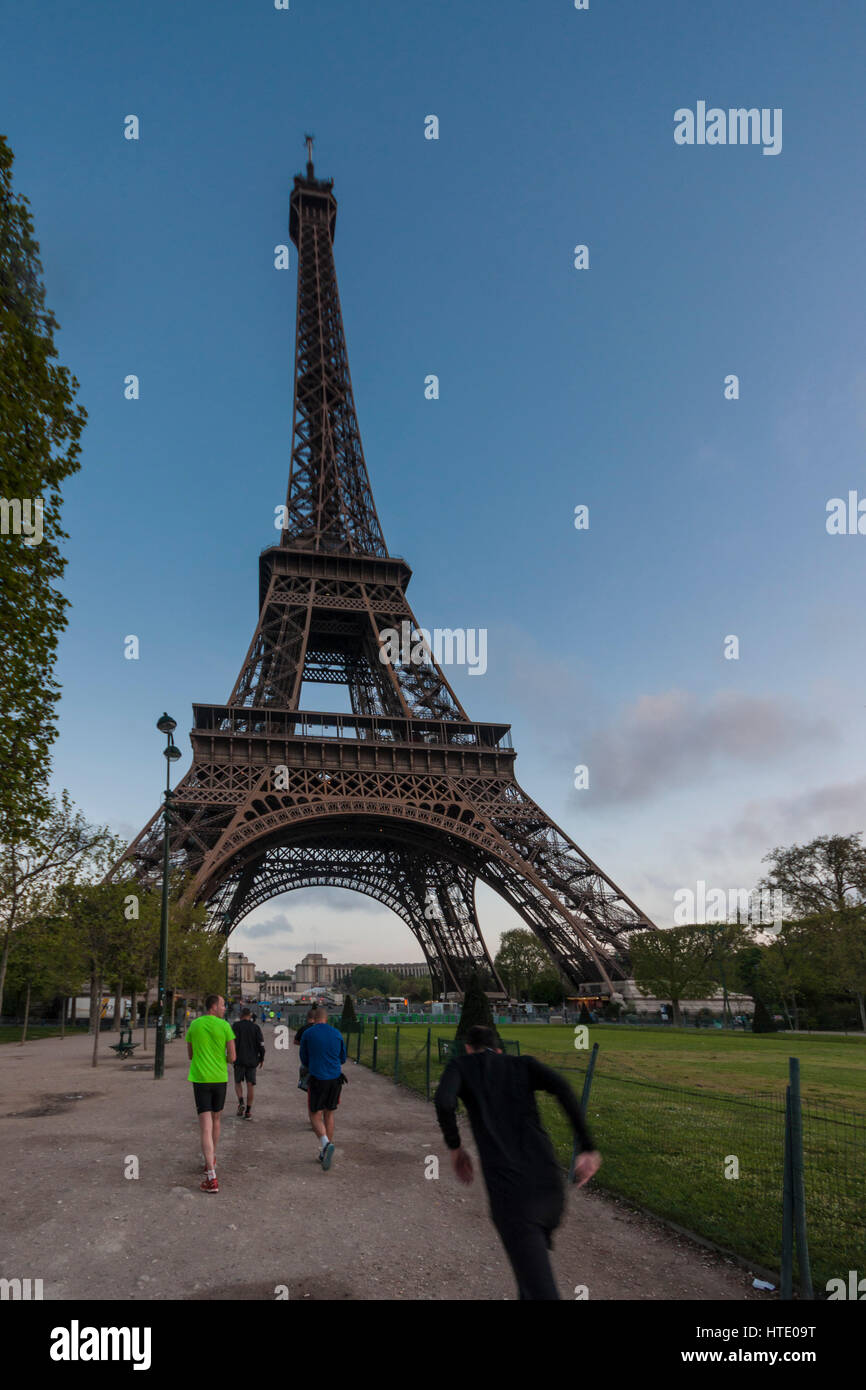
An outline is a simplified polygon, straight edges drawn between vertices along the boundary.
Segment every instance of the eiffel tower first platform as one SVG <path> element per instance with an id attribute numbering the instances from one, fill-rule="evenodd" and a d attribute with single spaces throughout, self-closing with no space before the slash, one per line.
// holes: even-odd
<path id="1" fill-rule="evenodd" d="M 355 411 L 333 252 L 336 215 L 333 181 L 315 178 L 310 145 L 306 176 L 295 176 L 288 229 L 299 254 L 293 437 L 288 495 L 281 541 L 259 555 L 259 623 L 227 703 L 194 705 L 193 763 L 171 796 L 170 862 L 187 875 L 185 897 L 208 904 L 211 926 L 226 936 L 251 911 L 278 894 L 313 885 L 341 886 L 370 895 L 392 908 L 412 929 L 430 966 L 434 992 L 460 991 L 475 968 L 491 992 L 504 990 L 479 930 L 473 889 L 480 879 L 510 903 L 574 985 L 601 981 L 613 991 L 629 975 L 628 936 L 654 925 L 516 783 L 509 725 L 472 721 L 430 653 L 420 665 L 408 651 L 383 662 L 384 631 L 418 626 L 406 595 L 412 571 L 402 558 L 389 554 L 374 504 Z M 115 866 L 147 883 L 161 876 L 163 827 L 159 810 Z M 302 709 L 302 681 L 348 686 L 352 714 Z"/>

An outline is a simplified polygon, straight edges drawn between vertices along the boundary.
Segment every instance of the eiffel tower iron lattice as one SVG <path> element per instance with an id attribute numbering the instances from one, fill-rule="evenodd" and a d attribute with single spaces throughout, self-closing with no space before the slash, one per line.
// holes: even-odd
<path id="1" fill-rule="evenodd" d="M 653 924 L 516 783 L 509 725 L 471 721 L 430 651 L 420 663 L 403 650 L 397 659 L 382 660 L 384 630 L 418 627 L 406 595 L 411 569 L 387 549 L 372 495 L 355 411 L 333 252 L 336 212 L 333 183 L 315 178 L 311 149 L 305 176 L 296 175 L 290 201 L 290 235 L 299 255 L 293 441 L 285 520 L 280 543 L 261 552 L 258 625 L 234 687 L 225 705 L 194 705 L 193 763 L 171 796 L 170 862 L 187 875 L 186 897 L 208 904 L 211 926 L 226 935 L 251 911 L 279 893 L 319 884 L 348 887 L 384 902 L 409 924 L 429 963 L 435 991 L 462 990 L 470 972 L 478 968 L 493 993 L 504 989 L 480 933 L 475 906 L 475 882 L 487 883 L 512 905 L 574 985 L 601 980 L 611 989 L 629 974 L 628 939 Z M 162 870 L 162 811 L 156 812 L 113 870 L 156 882 Z M 337 714 L 300 709 L 304 681 L 348 686 L 352 713 Z"/>

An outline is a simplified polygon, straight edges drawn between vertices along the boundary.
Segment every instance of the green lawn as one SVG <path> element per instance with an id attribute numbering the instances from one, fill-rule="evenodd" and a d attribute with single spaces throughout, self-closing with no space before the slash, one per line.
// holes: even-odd
<path id="1" fill-rule="evenodd" d="M 26 1042 L 48 1037 L 60 1036 L 60 1028 L 52 1026 L 36 1026 L 28 1027 Z M 1 1025 L 0 1030 L 0 1044 L 7 1043 L 17 1043 L 21 1041 L 22 1025 Z"/>
<path id="2" fill-rule="evenodd" d="M 775 1035 L 600 1026 L 590 1027 L 590 1043 L 600 1045 L 586 1117 L 604 1159 L 595 1183 L 770 1269 L 778 1270 L 784 1145 L 784 1100 L 790 1055 L 800 1058 L 808 1235 L 816 1293 L 822 1291 L 827 1279 L 866 1265 L 866 1038 Z M 565 1073 L 580 1095 L 589 1052 L 575 1050 L 572 1028 L 539 1024 L 501 1027 L 502 1038 L 519 1040 L 521 1053 L 531 1053 Z M 426 1094 L 426 1025 L 400 1026 L 399 1081 Z M 564 1166 L 570 1160 L 571 1131 L 555 1101 L 542 1095 L 539 1107 Z M 397 1030 L 394 1024 L 379 1024 L 378 1071 L 394 1076 Z M 431 1093 L 441 1075 L 436 1038 L 454 1038 L 454 1025 L 432 1026 Z M 367 1026 L 359 1059 L 368 1066 L 372 1059 L 372 1028 Z M 349 1057 L 356 1056 L 357 1038 L 349 1039 Z M 736 1158 L 740 1176 L 726 1177 Z"/>

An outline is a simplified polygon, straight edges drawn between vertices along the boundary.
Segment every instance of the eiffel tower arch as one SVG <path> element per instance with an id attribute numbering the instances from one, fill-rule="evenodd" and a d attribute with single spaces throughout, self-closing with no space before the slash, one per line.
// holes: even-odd
<path id="1" fill-rule="evenodd" d="M 413 931 L 440 990 L 461 990 L 472 969 L 481 971 L 491 991 L 504 991 L 480 932 L 475 905 L 475 883 L 486 883 L 514 908 L 574 985 L 601 980 L 613 990 L 629 974 L 628 937 L 654 924 L 518 785 L 508 724 L 474 722 L 461 705 L 429 647 L 417 639 L 418 625 L 406 595 L 412 571 L 403 559 L 388 552 L 373 499 L 354 405 L 333 251 L 337 206 L 330 181 L 315 178 L 311 148 L 305 174 L 294 177 L 288 230 L 299 255 L 293 436 L 289 485 L 280 542 L 259 555 L 259 620 L 233 689 L 225 705 L 193 705 L 192 765 L 171 796 L 170 860 L 188 875 L 187 897 L 207 904 L 212 928 L 227 936 L 248 913 L 277 894 L 315 885 L 345 886 L 385 902 Z M 161 875 L 163 816 L 157 811 L 114 868 L 151 882 Z M 347 687 L 351 713 L 311 712 L 300 704 L 303 681 Z"/>

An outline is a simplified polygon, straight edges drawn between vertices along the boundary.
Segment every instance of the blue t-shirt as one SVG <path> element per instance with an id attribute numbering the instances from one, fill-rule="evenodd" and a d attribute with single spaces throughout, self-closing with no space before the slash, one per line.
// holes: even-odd
<path id="1" fill-rule="evenodd" d="M 313 1025 L 305 1030 L 300 1042 L 300 1062 L 308 1068 L 312 1076 L 321 1080 L 335 1080 L 340 1076 L 342 1063 L 346 1061 L 347 1054 L 342 1035 L 333 1027 L 325 1022 Z"/>

